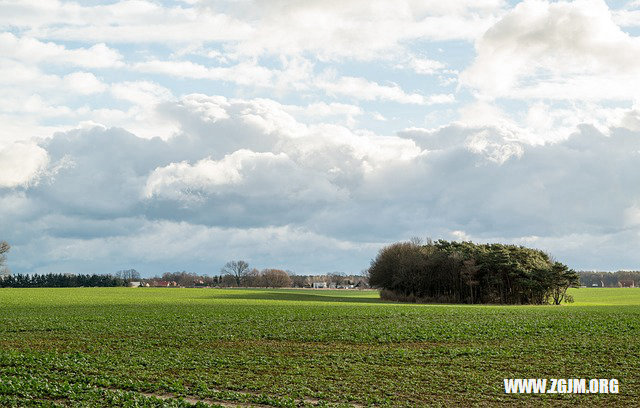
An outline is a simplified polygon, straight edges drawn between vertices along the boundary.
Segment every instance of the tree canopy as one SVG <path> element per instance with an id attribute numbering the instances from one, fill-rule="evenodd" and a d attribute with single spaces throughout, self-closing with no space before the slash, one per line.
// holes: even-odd
<path id="1" fill-rule="evenodd" d="M 535 304 L 558 303 L 570 300 L 566 292 L 568 287 L 578 285 L 578 274 L 563 264 L 555 261 L 542 251 L 521 246 L 500 244 L 475 244 L 471 242 L 453 242 L 440 240 L 421 245 L 417 242 L 399 242 L 381 249 L 369 269 L 370 284 L 383 290 L 381 296 L 392 299 L 429 302 L 464 303 Z"/>

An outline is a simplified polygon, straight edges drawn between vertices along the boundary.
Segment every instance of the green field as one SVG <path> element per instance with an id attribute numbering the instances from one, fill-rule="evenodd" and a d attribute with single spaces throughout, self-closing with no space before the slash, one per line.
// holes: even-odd
<path id="1" fill-rule="evenodd" d="M 640 289 L 574 289 L 575 304 L 559 306 L 490 306 L 418 305 L 381 302 L 374 291 L 185 289 L 167 288 L 67 288 L 63 289 L 0 289 L 0 406 L 209 406 L 488 406 L 640 406 Z M 557 394 L 506 395 L 503 391 L 503 378 L 617 378 L 620 382 L 620 394 L 579 395 Z"/>

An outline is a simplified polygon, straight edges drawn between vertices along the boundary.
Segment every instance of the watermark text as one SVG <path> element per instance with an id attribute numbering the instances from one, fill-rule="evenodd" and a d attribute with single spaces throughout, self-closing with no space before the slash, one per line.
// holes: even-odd
<path id="1" fill-rule="evenodd" d="M 504 379 L 504 392 L 508 394 L 518 394 L 522 393 L 531 394 L 538 394 L 542 393 L 551 394 L 589 394 L 604 393 L 617 394 L 619 391 L 619 383 L 617 379 L 579 379 L 575 378 L 563 379 Z"/>

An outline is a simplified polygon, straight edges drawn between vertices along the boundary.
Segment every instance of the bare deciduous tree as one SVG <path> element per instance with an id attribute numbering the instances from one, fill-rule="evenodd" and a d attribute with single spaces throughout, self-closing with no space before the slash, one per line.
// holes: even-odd
<path id="1" fill-rule="evenodd" d="M 115 277 L 123 279 L 129 281 L 135 280 L 139 280 L 141 278 L 140 274 L 137 270 L 133 269 L 130 269 L 126 270 L 120 270 L 116 272 Z"/>
<path id="2" fill-rule="evenodd" d="M 222 275 L 229 275 L 233 276 L 236 281 L 237 286 L 241 286 L 243 278 L 249 271 L 249 264 L 242 260 L 232 261 L 227 262 L 221 270 Z"/>
<path id="3" fill-rule="evenodd" d="M 4 275 L 8 275 L 10 273 L 8 268 L 7 268 L 5 264 L 6 262 L 6 254 L 10 249 L 10 245 L 5 241 L 0 241 L 0 276 Z"/>
<path id="4" fill-rule="evenodd" d="M 262 277 L 261 273 L 255 268 L 253 268 L 244 275 L 242 281 L 243 279 L 243 286 L 250 287 L 258 287 L 263 286 Z"/>

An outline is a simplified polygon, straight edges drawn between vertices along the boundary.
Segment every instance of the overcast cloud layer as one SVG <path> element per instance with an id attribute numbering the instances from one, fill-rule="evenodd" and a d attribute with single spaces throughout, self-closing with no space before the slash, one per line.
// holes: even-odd
<path id="1" fill-rule="evenodd" d="M 0 0 L 0 238 L 13 244 L 8 263 L 13 272 L 109 273 L 134 267 L 146 275 L 178 270 L 215 274 L 228 259 L 244 259 L 257 268 L 278 267 L 301 273 L 361 272 L 384 244 L 413 237 L 517 243 L 540 248 L 577 269 L 640 269 L 640 58 L 640 3 L 580 0 L 572 2 L 476 0 L 472 1 L 194 1 L 116 1 L 90 6 L 75 2 Z"/>

